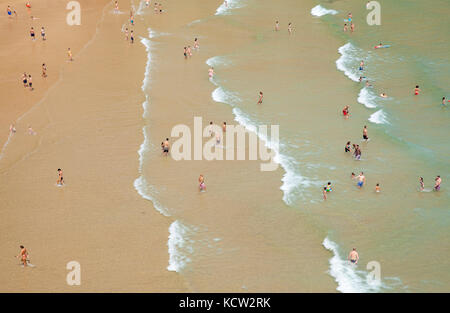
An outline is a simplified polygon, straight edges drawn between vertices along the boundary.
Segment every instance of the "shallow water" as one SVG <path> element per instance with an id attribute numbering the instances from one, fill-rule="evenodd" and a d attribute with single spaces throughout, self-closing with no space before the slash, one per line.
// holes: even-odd
<path id="1" fill-rule="evenodd" d="M 295 266 L 305 262 L 305 255 L 296 250 L 307 239 L 333 254 L 329 260 L 329 274 L 335 281 L 337 290 L 343 292 L 393 292 L 448 291 L 450 279 L 448 272 L 450 252 L 448 248 L 449 194 L 446 184 L 449 178 L 449 146 L 447 141 L 449 109 L 440 105 L 442 96 L 450 97 L 448 43 L 444 39 L 450 37 L 446 19 L 450 6 L 447 1 L 436 1 L 432 6 L 418 0 L 382 3 L 382 26 L 368 26 L 365 22 L 367 11 L 362 1 L 306 1 L 301 3 L 285 0 L 279 2 L 247 0 L 233 3 L 228 9 L 221 6 L 212 18 L 197 21 L 191 26 L 201 29 L 226 25 L 230 36 L 249 36 L 244 45 L 229 44 L 225 54 L 210 56 L 204 67 L 213 66 L 216 74 L 211 83 L 212 110 L 230 110 L 236 121 L 251 130 L 258 125 L 280 125 L 280 144 L 276 157 L 283 171 L 281 182 L 269 186 L 281 191 L 277 199 L 267 196 L 267 190 L 252 190 L 247 203 L 260 203 L 255 198 L 268 199 L 256 214 L 220 216 L 231 220 L 222 224 L 198 210 L 215 202 L 201 200 L 196 212 L 186 212 L 181 203 L 195 200 L 190 195 L 184 195 L 181 187 L 154 187 L 161 178 L 149 174 L 146 178 L 147 193 L 161 210 L 176 218 L 170 229 L 168 248 L 171 256 L 168 269 L 178 271 L 187 276 L 195 290 L 234 290 L 240 286 L 244 290 L 293 290 L 305 290 L 305 278 L 296 276 Z M 256 276 L 283 270 L 283 275 L 253 279 L 249 275 L 242 279 L 229 274 L 244 264 L 240 258 L 247 258 L 252 267 L 244 269 Z M 426 188 L 431 189 L 435 175 L 441 175 L 444 182 L 440 192 L 418 192 L 418 176 L 424 176 Z M 375 284 L 367 281 L 367 263 L 377 261 L 381 267 L 381 281 Z M 356 161 L 344 153 L 344 145 L 349 140 L 362 146 L 362 160 Z M 288 229 L 294 219 L 307 224 L 312 236 L 300 240 L 301 231 Z M 352 247 L 357 247 L 361 259 L 357 268 L 349 267 L 345 260 Z M 353 14 L 356 33 L 342 33 L 343 22 L 350 10 Z M 306 284 L 313 290 L 327 290 L 329 281 L 311 277 Z M 368 182 L 360 191 L 349 176 L 364 171 Z M 324 203 L 321 191 L 328 181 L 332 181 L 333 191 Z M 246 250 L 265 254 L 266 261 L 257 266 L 257 256 L 241 251 Z M 351 105 L 351 117 L 345 121 L 340 113 L 344 105 Z M 215 275 L 229 279 L 222 288 L 214 284 Z M 368 125 L 370 142 L 362 142 L 362 127 Z M 157 149 L 158 142 L 147 142 L 142 145 L 150 151 Z M 365 76 L 373 86 L 365 88 L 358 76 Z M 381 41 L 392 46 L 386 49 L 372 49 Z M 417 83 L 423 91 L 420 96 L 413 96 L 413 89 Z M 248 237 L 236 237 L 237 232 L 248 228 Z M 293 22 L 294 32 L 290 36 L 287 31 L 287 22 Z M 172 200 L 168 194 L 178 190 L 181 198 Z M 263 104 L 257 104 L 259 90 L 264 92 Z M 233 194 L 233 187 L 225 185 L 223 193 Z M 275 19 L 280 21 L 280 31 L 274 31 Z M 365 60 L 364 71 L 358 70 L 360 60 Z M 381 185 L 381 193 L 374 193 L 376 182 Z M 381 92 L 388 93 L 388 98 L 378 97 Z M 214 196 L 214 201 L 223 201 L 219 196 Z M 151 88 L 145 89 L 151 97 Z"/>

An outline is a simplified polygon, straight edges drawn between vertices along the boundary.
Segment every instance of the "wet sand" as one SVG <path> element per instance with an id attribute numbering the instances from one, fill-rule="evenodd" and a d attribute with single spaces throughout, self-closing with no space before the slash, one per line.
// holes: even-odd
<path id="1" fill-rule="evenodd" d="M 10 113 L 12 118 L 28 111 L 16 125 L 17 133 L 9 144 L 0 165 L 0 193 L 3 200 L 0 212 L 1 251 L 0 266 L 0 290 L 4 292 L 104 291 L 165 292 L 186 291 L 181 276 L 166 270 L 168 257 L 167 244 L 169 221 L 155 211 L 152 205 L 142 199 L 133 188 L 133 182 L 138 174 L 138 149 L 141 142 L 141 121 L 143 96 L 140 89 L 146 60 L 145 50 L 137 41 L 134 46 L 126 42 L 120 29 L 127 20 L 127 14 L 115 16 L 110 13 L 112 7 L 109 1 L 98 1 L 87 10 L 95 17 L 84 35 L 80 40 L 80 47 L 88 41 L 82 39 L 94 39 L 81 54 L 74 49 L 74 62 L 65 64 L 67 42 L 53 43 L 52 53 L 62 55 L 60 59 L 62 80 L 39 102 L 38 92 L 19 110 Z M 77 260 L 81 265 L 81 286 L 67 286 L 66 281 L 66 263 Z M 28 248 L 34 268 L 22 269 L 15 258 L 20 244 Z M 66 183 L 64 187 L 56 187 L 56 171 L 59 167 L 63 169 Z M 30 124 L 37 133 L 36 137 L 25 135 L 24 125 Z M 20 59 L 11 58 L 15 63 L 8 72 L 12 76 L 20 78 L 20 72 L 14 75 L 13 69 L 17 70 Z M 53 40 L 55 29 L 48 29 L 49 43 Z M 40 89 L 39 75 L 34 74 L 36 90 Z M 136 34 L 147 32 L 138 25 L 135 29 Z M 55 66 L 49 65 L 49 78 L 53 76 Z M 60 37 L 68 37 L 65 29 L 61 26 Z M 123 3 L 121 9 L 129 13 L 129 6 Z M 10 82 L 17 85 L 15 94 L 21 92 L 19 83 Z M 19 102 L 21 98 L 9 95 L 10 98 Z M 100 22 L 94 38 L 96 20 Z M 62 8 L 59 14 L 65 14 Z M 30 58 L 34 55 L 28 51 Z M 9 85 L 1 88 L 9 89 Z"/>

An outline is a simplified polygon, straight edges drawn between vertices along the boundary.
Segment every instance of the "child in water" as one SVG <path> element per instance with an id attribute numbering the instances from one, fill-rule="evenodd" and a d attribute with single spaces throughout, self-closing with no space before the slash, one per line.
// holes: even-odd
<path id="1" fill-rule="evenodd" d="M 331 182 L 328 182 L 328 183 L 325 190 L 327 191 L 325 192 L 331 192 L 332 191 Z"/>
<path id="2" fill-rule="evenodd" d="M 377 183 L 375 189 L 375 190 L 378 194 L 381 190 L 380 189 L 379 183 Z"/>

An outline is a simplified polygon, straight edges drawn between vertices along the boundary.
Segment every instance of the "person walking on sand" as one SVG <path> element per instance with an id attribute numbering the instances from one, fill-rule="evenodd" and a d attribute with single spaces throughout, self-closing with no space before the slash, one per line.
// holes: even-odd
<path id="1" fill-rule="evenodd" d="M 28 266 L 27 265 L 28 259 L 28 253 L 26 249 L 23 245 L 20 245 L 20 250 L 21 248 L 19 255 L 16 256 L 17 259 L 18 257 L 21 261 L 24 267 Z"/>
<path id="2" fill-rule="evenodd" d="M 28 85 L 30 89 L 30 91 L 33 91 L 34 89 L 32 85 L 32 79 L 31 75 L 28 75 Z"/>
<path id="3" fill-rule="evenodd" d="M 438 175 L 435 179 L 435 184 L 434 189 L 435 191 L 439 191 L 440 190 L 440 186 L 442 181 L 441 177 Z"/>
<path id="4" fill-rule="evenodd" d="M 31 135 L 36 135 L 36 132 L 30 127 L 32 126 L 28 126 L 28 134 Z"/>
<path id="5" fill-rule="evenodd" d="M 114 10 L 115 14 L 118 14 L 119 12 L 119 6 L 118 1 L 115 1 L 115 9 Z"/>
<path id="6" fill-rule="evenodd" d="M 22 80 L 25 88 L 28 87 L 28 81 L 27 77 L 28 77 L 26 73 L 24 71 L 24 74 L 22 76 Z"/>
<path id="7" fill-rule="evenodd" d="M 125 30 L 125 38 L 127 42 L 129 38 L 129 32 L 127 27 Z"/>
<path id="8" fill-rule="evenodd" d="M 134 42 L 134 35 L 133 30 L 131 30 L 130 35 L 130 43 L 133 44 Z"/>
<path id="9" fill-rule="evenodd" d="M 9 129 L 10 135 L 11 136 L 15 134 L 16 133 L 16 129 L 14 124 L 11 124 Z"/>
<path id="10" fill-rule="evenodd" d="M 31 39 L 34 41 L 35 39 L 35 32 L 33 27 L 31 27 L 30 32 Z"/>
<path id="11" fill-rule="evenodd" d="M 202 191 L 206 191 L 206 188 L 204 176 L 201 173 L 198 180 L 199 182 L 199 190 Z"/>
<path id="12" fill-rule="evenodd" d="M 47 40 L 46 39 L 45 35 L 45 31 L 44 27 L 41 27 L 41 36 L 43 41 Z"/>
<path id="13" fill-rule="evenodd" d="M 163 142 L 163 155 L 166 156 L 168 155 L 170 147 L 169 140 L 169 138 L 165 138 L 167 139 Z"/>
<path id="14" fill-rule="evenodd" d="M 73 57 L 72 52 L 70 48 L 69 47 L 67 52 L 69 61 L 73 61 Z"/>
<path id="15" fill-rule="evenodd" d="M 366 124 L 363 129 L 363 140 L 365 140 L 367 142 L 369 140 L 368 136 L 368 132 Z"/>
<path id="16" fill-rule="evenodd" d="M 419 180 L 420 188 L 419 186 L 420 191 L 424 191 L 425 185 L 424 187 L 424 182 L 423 177 L 420 177 Z"/>
<path id="17" fill-rule="evenodd" d="M 45 63 L 43 63 L 42 66 L 42 77 L 45 78 L 47 77 L 46 71 L 47 73 L 47 68 Z"/>
<path id="18" fill-rule="evenodd" d="M 262 104 L 263 98 L 263 93 L 261 90 L 259 93 L 259 99 L 257 103 L 258 104 Z"/>
<path id="19" fill-rule="evenodd" d="M 183 53 L 186 60 L 187 58 L 187 47 L 184 47 L 184 52 Z"/>
<path id="20" fill-rule="evenodd" d="M 62 169 L 59 168 L 57 171 L 58 172 L 58 176 L 57 185 L 62 186 L 64 183 L 63 177 L 63 173 Z"/>
<path id="21" fill-rule="evenodd" d="M 358 177 L 357 175 L 358 183 L 357 181 L 358 188 L 360 188 L 361 189 L 365 183 L 366 179 L 362 171 L 359 175 Z"/>
<path id="22" fill-rule="evenodd" d="M 189 57 L 192 57 L 192 53 L 191 48 L 189 45 L 187 48 L 187 53 Z"/>
<path id="23" fill-rule="evenodd" d="M 348 259 L 351 263 L 356 264 L 358 263 L 359 257 L 358 252 L 357 254 L 356 248 L 353 248 L 351 252 L 349 254 Z"/>

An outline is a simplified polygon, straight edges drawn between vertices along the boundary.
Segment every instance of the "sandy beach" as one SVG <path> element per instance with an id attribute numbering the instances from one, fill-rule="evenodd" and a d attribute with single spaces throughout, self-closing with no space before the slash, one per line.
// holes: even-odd
<path id="1" fill-rule="evenodd" d="M 117 16 L 110 14 L 113 5 L 108 1 L 97 1 L 95 5 L 86 0 L 86 17 L 83 10 L 83 33 L 77 35 L 77 45 L 73 45 L 74 62 L 66 62 L 67 42 L 53 42 L 57 28 L 48 31 L 49 38 L 45 44 L 52 42 L 51 54 L 45 56 L 51 61 L 55 55 L 60 54 L 55 65 L 48 60 L 49 72 L 47 91 L 42 90 L 36 73 L 35 89 L 32 93 L 13 81 L 15 91 L 11 94 L 12 87 L 3 85 L 3 96 L 19 102 L 27 96 L 28 105 L 9 112 L 9 107 L 3 109 L 10 114 L 9 119 L 22 117 L 16 124 L 17 132 L 7 146 L 8 152 L 1 160 L 1 196 L 4 201 L 1 207 L 1 292 L 107 291 L 132 291 L 136 292 L 167 291 L 173 292 L 186 290 L 183 281 L 175 274 L 165 270 L 168 258 L 167 243 L 169 223 L 135 192 L 132 184 L 138 173 L 138 157 L 136 152 L 141 142 L 141 121 L 143 96 L 140 89 L 146 60 L 145 49 L 136 42 L 133 46 L 125 41 L 120 29 L 127 20 L 127 14 Z M 66 264 L 72 260 L 80 263 L 83 277 L 82 286 L 71 287 L 66 284 Z M 20 244 L 28 246 L 32 263 L 37 267 L 25 272 L 14 257 Z M 51 9 L 55 19 L 48 15 L 48 25 L 65 19 L 65 7 Z M 60 166 L 64 170 L 65 187 L 56 187 L 57 170 Z M 31 125 L 38 135 L 29 137 L 26 133 L 26 125 Z M 31 62 L 37 55 L 24 52 L 23 58 Z M 67 38 L 67 30 L 59 29 L 59 36 Z M 135 32 L 145 33 L 146 29 L 136 27 Z M 8 70 L 12 77 L 20 78 L 20 72 L 13 76 L 13 70 Z M 105 57 L 106 51 L 115 51 L 111 56 Z M 123 4 L 123 10 L 129 12 L 130 7 Z M 41 22 L 47 18 L 41 10 Z M 33 69 L 38 69 L 40 64 L 33 64 Z M 7 129 L 6 117 L 2 127 Z M 13 61 L 8 66 L 15 67 Z"/>

